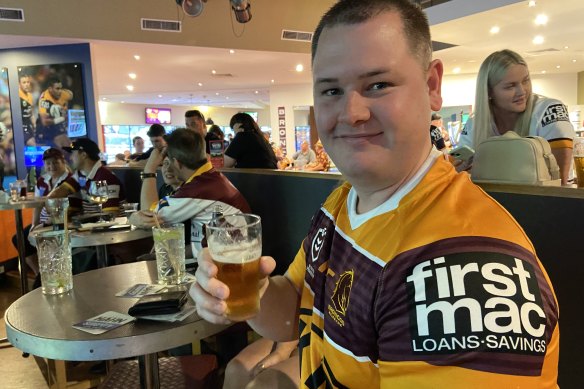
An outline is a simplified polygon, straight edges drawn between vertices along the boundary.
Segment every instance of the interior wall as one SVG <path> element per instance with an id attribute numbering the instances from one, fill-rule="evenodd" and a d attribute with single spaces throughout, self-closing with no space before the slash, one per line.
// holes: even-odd
<path id="1" fill-rule="evenodd" d="M 287 154 L 295 151 L 295 134 L 294 130 L 295 126 L 304 124 L 296 124 L 294 106 L 309 106 L 313 105 L 312 84 L 305 84 L 302 85 L 274 86 L 270 88 L 270 116 L 271 126 L 276 137 L 278 136 L 275 132 L 278 128 L 279 121 L 278 110 L 279 107 L 284 107 L 285 111 L 286 144 Z M 276 141 L 278 139 L 272 139 Z"/>
<path id="2" fill-rule="evenodd" d="M 150 105 L 129 104 L 111 103 L 100 101 L 99 106 L 100 119 L 103 125 L 145 125 L 145 108 L 149 107 L 166 108 L 171 108 L 171 125 L 178 126 L 184 126 L 184 115 L 187 110 L 194 109 L 200 109 L 200 107 L 192 107 L 150 104 Z M 211 118 L 215 124 L 222 126 L 229 126 L 230 119 L 235 113 L 246 111 L 258 112 L 258 124 L 261 126 L 270 126 L 269 109 L 243 109 L 212 107 L 207 107 L 208 111 L 204 113 L 206 119 Z"/>
<path id="3" fill-rule="evenodd" d="M 582 105 L 584 105 L 584 70 L 583 72 L 579 72 L 577 75 L 577 104 Z"/>
<path id="4" fill-rule="evenodd" d="M 24 147 L 24 138 L 22 127 L 22 120 L 20 108 L 18 77 L 18 66 L 29 66 L 74 63 L 81 63 L 85 106 L 85 112 L 88 136 L 98 143 L 97 126 L 97 113 L 93 80 L 93 74 L 89 44 L 85 44 L 62 45 L 35 47 L 8 49 L 0 50 L 0 66 L 8 68 L 11 107 L 14 133 L 15 155 L 20 156 L 16 161 L 18 176 L 23 179 L 26 175 L 26 169 L 23 163 Z"/>

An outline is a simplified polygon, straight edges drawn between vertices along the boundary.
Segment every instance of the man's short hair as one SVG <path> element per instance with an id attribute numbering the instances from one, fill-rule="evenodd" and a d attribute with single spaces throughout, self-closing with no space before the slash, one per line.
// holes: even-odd
<path id="1" fill-rule="evenodd" d="M 157 137 L 164 136 L 166 133 L 165 127 L 159 124 L 154 124 L 152 125 L 151 125 L 147 133 L 148 138 L 149 137 Z"/>
<path id="2" fill-rule="evenodd" d="M 417 57 L 424 70 L 427 69 L 431 61 L 432 55 L 432 45 L 429 25 L 427 17 L 419 5 L 415 4 L 409 0 L 362 0 L 358 1 L 350 0 L 340 0 L 327 11 L 320 21 L 314 33 L 312 44 L 312 62 L 314 60 L 318 46 L 320 35 L 325 28 L 329 28 L 343 24 L 347 25 L 362 23 L 384 12 L 395 12 L 400 15 L 403 25 L 403 32 L 404 36 L 408 42 L 411 53 Z"/>
<path id="3" fill-rule="evenodd" d="M 61 83 L 62 85 L 62 80 L 57 76 L 52 76 L 48 78 L 47 82 L 47 86 L 49 87 L 53 87 L 54 84 Z"/>
<path id="4" fill-rule="evenodd" d="M 205 142 L 201 135 L 186 128 L 178 128 L 171 133 L 165 136 L 165 138 L 167 145 L 166 153 L 169 158 L 174 158 L 190 169 L 196 170 L 207 162 Z"/>
<path id="5" fill-rule="evenodd" d="M 185 112 L 185 118 L 194 117 L 198 118 L 204 122 L 205 122 L 205 118 L 203 114 L 198 110 L 189 110 Z"/>
<path id="6" fill-rule="evenodd" d="M 143 140 L 143 138 L 139 136 L 135 136 L 132 140 L 132 144 L 135 146 L 137 140 Z"/>
<path id="7" fill-rule="evenodd" d="M 437 113 L 433 113 L 431 117 L 431 121 L 440 120 L 442 119 L 442 116 L 441 115 Z"/>

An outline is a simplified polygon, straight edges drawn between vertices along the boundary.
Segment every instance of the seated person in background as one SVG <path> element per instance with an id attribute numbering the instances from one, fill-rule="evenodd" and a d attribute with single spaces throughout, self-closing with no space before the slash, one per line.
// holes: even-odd
<path id="1" fill-rule="evenodd" d="M 446 147 L 446 149 L 450 149 L 452 147 L 451 144 L 449 135 L 443 125 L 443 121 L 442 116 L 437 113 L 433 113 L 431 117 L 431 128 L 433 127 L 432 126 L 436 128 L 440 131 L 441 138 L 443 139 L 444 143 L 444 147 Z M 444 148 L 441 148 L 437 147 L 438 150 L 442 150 Z M 434 142 L 433 143 L 436 145 Z"/>
<path id="2" fill-rule="evenodd" d="M 115 160 L 112 162 L 107 165 L 109 166 L 126 166 L 126 163 L 125 156 L 123 153 L 119 153 L 115 155 Z"/>
<path id="3" fill-rule="evenodd" d="M 139 136 L 135 136 L 132 140 L 133 145 L 135 152 L 129 156 L 129 160 L 134 160 L 140 156 L 144 153 L 144 146 L 145 148 L 144 140 L 143 138 Z"/>
<path id="4" fill-rule="evenodd" d="M 306 165 L 312 163 L 316 161 L 316 155 L 314 151 L 310 149 L 309 144 L 306 140 L 301 143 L 301 150 L 296 152 L 292 156 L 292 160 L 294 169 L 302 169 Z"/>
<path id="5" fill-rule="evenodd" d="M 124 150 L 123 154 L 124 156 L 124 160 L 127 162 L 129 162 L 131 154 L 132 153 L 128 150 Z"/>
<path id="6" fill-rule="evenodd" d="M 118 214 L 120 209 L 120 201 L 126 200 L 123 187 L 120 181 L 110 170 L 103 166 L 100 160 L 100 151 L 98 145 L 88 138 L 79 138 L 74 141 L 70 147 L 64 147 L 65 150 L 71 153 L 71 167 L 75 172 L 49 194 L 49 198 L 58 198 L 69 197 L 70 208 L 72 212 L 86 213 L 95 213 L 99 212 L 99 206 L 89 201 L 88 191 L 92 181 L 106 181 L 108 188 L 108 199 L 102 206 L 102 211 Z"/>
<path id="7" fill-rule="evenodd" d="M 260 335 L 278 341 L 299 340 L 301 388 L 427 389 L 557 388 L 560 331 L 558 303 L 550 281 L 528 237 L 511 215 L 465 175 L 457 173 L 441 153 L 433 149 L 428 132 L 430 112 L 441 109 L 442 61 L 433 58 L 429 24 L 423 9 L 409 0 L 339 0 L 321 19 L 312 38 L 312 62 L 315 122 L 320 139 L 346 181 L 332 192 L 311 220 L 309 232 L 284 276 L 269 276 L 276 266 L 273 257 L 260 257 L 260 312 L 246 322 Z M 217 270 L 206 249 L 201 252 L 195 281 L 190 290 L 200 317 L 214 323 L 228 324 L 225 299 L 230 293 L 229 287 L 216 278 Z"/>
<path id="8" fill-rule="evenodd" d="M 457 146 L 467 146 L 476 149 L 480 143 L 490 137 L 504 134 L 508 131 L 514 131 L 521 136 L 540 136 L 548 141 L 559 166 L 562 185 L 568 184 L 571 173 L 573 138 L 576 136 L 566 107 L 561 101 L 534 94 L 527 64 L 521 56 L 512 50 L 502 50 L 491 54 L 482 63 L 478 74 L 476 86 L 476 98 L 473 117 L 468 120 L 462 132 Z"/>
<path id="9" fill-rule="evenodd" d="M 141 193 L 141 211 L 133 213 L 129 220 L 131 224 L 141 227 L 151 227 L 156 224 L 155 217 L 162 223 L 171 223 L 182 222 L 189 223 L 191 227 L 191 234 L 186 239 L 185 244 L 191 243 L 192 255 L 196 258 L 202 246 L 203 236 L 203 227 L 211 218 L 216 207 L 219 206 L 224 214 L 230 214 L 250 211 L 247 201 L 223 174 L 217 171 L 206 158 L 204 140 L 199 134 L 185 128 L 175 130 L 170 134 L 166 136 L 167 147 L 163 154 L 157 150 L 153 151 L 144 169 Z M 164 154 L 169 161 L 168 172 L 175 175 L 177 179 L 184 182 L 174 194 L 160 199 L 157 194 L 156 181 L 156 170 L 162 161 Z"/>
<path id="10" fill-rule="evenodd" d="M 330 167 L 330 160 L 328 155 L 325 151 L 323 146 L 320 140 L 315 143 L 316 159 L 314 162 L 309 163 L 304 166 L 303 170 L 308 171 L 328 171 Z"/>
<path id="11" fill-rule="evenodd" d="M 212 125 L 209 129 L 209 130 L 205 136 L 206 152 L 208 154 L 210 154 L 210 141 L 223 141 L 224 137 L 224 133 L 218 125 Z M 225 148 L 225 144 L 223 142 L 223 148 Z"/>
<path id="12" fill-rule="evenodd" d="M 293 389 L 298 388 L 300 379 L 299 363 L 297 345 L 299 341 L 277 342 L 262 338 L 249 345 L 227 364 L 223 389 L 237 389 L 276 388 L 281 389 L 288 388 Z"/>
<path id="13" fill-rule="evenodd" d="M 48 195 L 56 187 L 62 183 L 71 176 L 66 163 L 63 153 L 59 150 L 55 148 L 49 148 L 43 152 L 44 173 L 37 180 L 35 188 L 35 197 L 43 197 Z M 38 273 L 38 259 L 36 255 L 36 248 L 29 243 L 27 239 L 31 231 L 38 227 L 46 224 L 50 224 L 50 216 L 45 208 L 34 208 L 32 223 L 24 229 L 26 261 L 36 276 Z M 16 236 L 13 236 L 12 241 L 16 248 Z"/>
<path id="14" fill-rule="evenodd" d="M 245 113 L 237 113 L 230 119 L 230 127 L 237 133 L 225 152 L 224 161 L 224 167 L 251 168 L 277 169 L 277 159 L 271 146 L 265 138 L 259 127 L 252 117 Z"/>
<path id="15" fill-rule="evenodd" d="M 166 145 L 164 138 L 164 135 L 167 133 L 163 125 L 158 124 L 154 124 L 150 126 L 147 134 L 153 146 L 145 152 L 133 159 L 129 166 L 142 166 L 145 164 L 153 150 L 161 151 Z"/>
<path id="16" fill-rule="evenodd" d="M 283 170 L 289 167 L 291 163 L 290 159 L 286 156 L 280 147 L 275 146 L 273 149 L 277 160 L 277 168 L 281 170 Z"/>
<path id="17" fill-rule="evenodd" d="M 161 199 L 167 196 L 173 195 L 180 186 L 182 182 L 173 172 L 169 170 L 170 165 L 170 161 L 167 156 L 163 160 L 161 168 L 161 173 L 163 178 L 164 184 L 158 188 L 158 198 Z"/>

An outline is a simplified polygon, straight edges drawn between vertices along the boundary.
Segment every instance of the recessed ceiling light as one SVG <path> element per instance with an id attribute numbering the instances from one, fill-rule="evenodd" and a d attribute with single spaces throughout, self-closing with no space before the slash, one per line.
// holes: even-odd
<path id="1" fill-rule="evenodd" d="M 159 93 L 158 97 L 161 98 L 164 96 L 160 94 Z"/>
<path id="2" fill-rule="evenodd" d="M 569 46 L 564 46 L 564 49 L 569 49 Z"/>
<path id="3" fill-rule="evenodd" d="M 273 79 L 272 78 L 271 83 L 275 83 L 275 80 Z"/>
<path id="4" fill-rule="evenodd" d="M 134 55 L 134 59 L 136 60 L 140 60 L 141 56 L 140 58 L 140 55 Z"/>
<path id="5" fill-rule="evenodd" d="M 126 103 L 124 102 L 126 101 L 121 101 L 122 104 Z"/>
<path id="6" fill-rule="evenodd" d="M 216 74 L 216 70 L 212 70 L 212 74 Z"/>
<path id="7" fill-rule="evenodd" d="M 132 85 L 128 85 L 126 86 L 127 90 L 132 91 L 134 90 L 134 86 Z"/>
<path id="8" fill-rule="evenodd" d="M 460 73 L 461 69 L 460 67 L 457 67 L 453 69 L 453 73 L 456 74 Z"/>
<path id="9" fill-rule="evenodd" d="M 295 68 L 295 69 L 297 72 L 301 72 L 305 69 L 304 68 L 302 64 L 297 64 Z"/>
<path id="10" fill-rule="evenodd" d="M 103 102 L 104 101 L 108 99 L 105 97 L 102 98 Z"/>
<path id="11" fill-rule="evenodd" d="M 259 90 L 258 92 L 257 90 L 253 93 L 258 94 L 259 94 Z"/>
<path id="12" fill-rule="evenodd" d="M 215 93 L 217 97 L 218 96 L 221 94 L 218 92 Z"/>
<path id="13" fill-rule="evenodd" d="M 496 34 L 500 32 L 500 27 L 498 26 L 493 26 L 492 28 L 491 26 L 490 33 L 492 34 Z"/>
<path id="14" fill-rule="evenodd" d="M 235 50 L 231 49 L 229 51 L 230 54 L 234 54 L 235 52 Z"/>
<path id="15" fill-rule="evenodd" d="M 559 65 L 557 65 L 556 68 L 559 69 L 562 67 Z"/>
<path id="16" fill-rule="evenodd" d="M 534 0 L 532 0 L 528 2 L 528 7 L 532 7 L 536 6 L 536 1 Z"/>
<path id="17" fill-rule="evenodd" d="M 538 15 L 537 15 L 534 21 L 535 24 L 538 25 L 546 25 L 548 21 L 548 16 L 544 14 L 540 14 Z"/>
<path id="18" fill-rule="evenodd" d="M 574 63 L 578 61 L 575 59 L 572 60 L 573 64 Z"/>
<path id="19" fill-rule="evenodd" d="M 544 37 L 540 35 L 533 37 L 532 43 L 537 45 L 538 44 L 542 44 L 544 41 Z"/>
<path id="20" fill-rule="evenodd" d="M 226 96 L 226 99 L 229 99 L 229 96 Z"/>
<path id="21" fill-rule="evenodd" d="M 137 75 L 134 73 L 129 73 L 128 76 L 132 79 L 136 79 Z"/>
<path id="22" fill-rule="evenodd" d="M 540 73 L 545 74 L 548 72 L 545 70 L 544 70 Z"/>

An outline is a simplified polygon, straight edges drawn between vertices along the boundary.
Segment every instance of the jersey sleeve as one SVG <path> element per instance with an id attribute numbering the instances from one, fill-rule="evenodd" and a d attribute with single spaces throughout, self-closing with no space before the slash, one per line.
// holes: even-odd
<path id="1" fill-rule="evenodd" d="M 304 244 L 302 244 L 293 261 L 290 265 L 285 274 L 285 275 L 293 284 L 297 291 L 301 291 L 303 286 L 305 276 L 306 266 L 306 256 L 303 248 Z"/>
<path id="2" fill-rule="evenodd" d="M 225 151 L 225 155 L 226 155 L 236 160 L 240 159 L 240 158 L 243 153 L 245 148 L 244 141 L 244 137 L 243 133 L 238 133 Z"/>
<path id="3" fill-rule="evenodd" d="M 534 119 L 538 120 L 537 127 L 539 131 L 535 134 L 544 138 L 549 142 L 552 149 L 557 148 L 572 148 L 575 135 L 574 129 L 569 119 L 569 115 L 567 107 L 558 100 L 548 99 L 549 101 L 543 108 L 534 114 L 538 115 Z"/>
<path id="4" fill-rule="evenodd" d="M 171 196 L 166 196 L 158 202 L 155 210 L 161 219 L 166 223 L 170 223 L 183 222 L 192 218 L 196 218 L 199 215 L 209 213 L 205 210 L 211 209 L 218 201 L 195 198 L 182 197 L 178 198 Z"/>
<path id="5" fill-rule="evenodd" d="M 555 388 L 557 380 L 557 350 L 559 339 L 557 303 L 548 279 L 534 254 L 526 249 L 515 244 L 497 239 L 473 236 L 447 239 L 399 255 L 386 266 L 379 280 L 374 313 L 378 337 L 380 381 L 382 388 L 407 388 L 420 387 L 420 382 L 432 382 L 435 387 L 464 388 L 522 387 Z"/>

